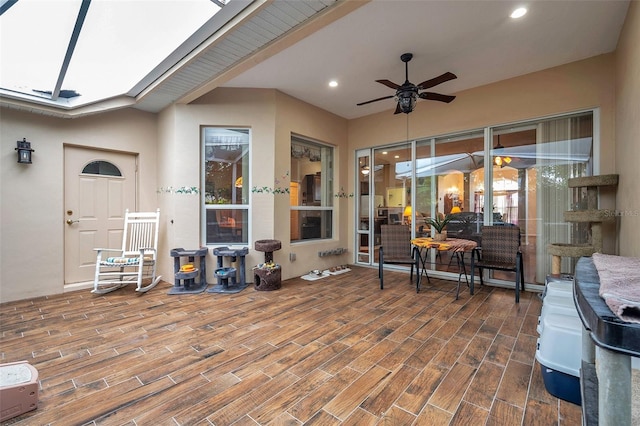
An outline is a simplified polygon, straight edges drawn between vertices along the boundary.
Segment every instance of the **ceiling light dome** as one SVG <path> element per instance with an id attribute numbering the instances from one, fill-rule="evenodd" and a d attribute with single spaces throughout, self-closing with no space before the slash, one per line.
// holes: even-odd
<path id="1" fill-rule="evenodd" d="M 510 17 L 514 19 L 517 19 L 522 17 L 527 13 L 527 9 L 524 7 L 518 7 L 511 13 Z"/>

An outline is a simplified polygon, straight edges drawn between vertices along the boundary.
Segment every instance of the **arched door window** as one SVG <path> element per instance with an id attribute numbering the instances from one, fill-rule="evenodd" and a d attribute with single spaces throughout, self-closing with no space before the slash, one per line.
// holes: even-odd
<path id="1" fill-rule="evenodd" d="M 87 174 L 100 175 L 121 177 L 122 175 L 118 167 L 107 161 L 99 160 L 88 163 L 82 170 L 82 174 Z"/>

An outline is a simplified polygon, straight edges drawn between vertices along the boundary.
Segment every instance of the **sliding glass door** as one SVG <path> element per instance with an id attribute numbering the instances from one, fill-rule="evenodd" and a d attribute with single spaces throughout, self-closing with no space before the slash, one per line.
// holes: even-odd
<path id="1" fill-rule="evenodd" d="M 358 263 L 377 264 L 375 252 L 379 244 L 379 229 L 381 224 L 410 224 L 414 236 L 428 236 L 431 230 L 426 222 L 430 217 L 450 215 L 452 220 L 447 227 L 449 237 L 471 239 L 481 243 L 481 225 L 496 224 L 519 226 L 523 235 L 522 246 L 525 256 L 525 282 L 542 284 L 550 269 L 551 259 L 545 248 L 550 243 L 585 243 L 589 236 L 586 226 L 565 223 L 563 213 L 584 203 L 584 195 L 568 189 L 568 178 L 593 174 L 593 112 L 586 112 L 561 117 L 480 129 L 464 133 L 425 139 L 362 151 L 358 154 L 359 170 L 367 166 L 367 174 L 359 172 Z M 457 274 L 457 265 L 438 260 L 430 266 L 436 274 Z M 488 278 L 496 282 L 514 280 L 510 273 L 494 273 Z M 564 259 L 563 270 L 572 270 L 572 259 Z"/>

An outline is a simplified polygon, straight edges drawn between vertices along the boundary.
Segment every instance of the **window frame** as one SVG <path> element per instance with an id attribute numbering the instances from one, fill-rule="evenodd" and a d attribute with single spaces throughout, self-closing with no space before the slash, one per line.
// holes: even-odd
<path id="1" fill-rule="evenodd" d="M 334 239 L 335 231 L 334 227 L 335 221 L 334 184 L 335 180 L 335 159 L 336 147 L 331 144 L 300 135 L 292 133 L 290 139 L 290 147 L 291 151 L 290 164 L 293 174 L 294 144 L 297 143 L 307 145 L 320 148 L 320 184 L 321 188 L 320 195 L 320 205 L 303 205 L 301 200 L 298 205 L 290 205 L 290 219 L 293 223 L 293 216 L 294 212 L 309 212 L 313 213 L 318 212 L 321 216 L 320 237 L 314 238 L 302 238 L 303 229 L 301 224 L 300 238 L 296 239 L 292 239 L 293 231 L 290 235 L 290 244 L 301 244 L 311 242 L 325 241 Z M 328 216 L 323 221 L 323 217 L 326 213 L 322 212 L 328 212 Z M 303 185 L 303 179 L 300 175 L 300 185 Z M 329 236 L 323 236 L 323 232 L 329 232 Z M 301 221 L 302 217 L 298 217 L 297 222 Z M 328 224 L 324 223 L 327 219 L 330 223 Z"/>
<path id="2" fill-rule="evenodd" d="M 251 238 L 251 201 L 250 180 L 252 137 L 252 129 L 247 126 L 234 126 L 202 125 L 200 131 L 201 171 L 201 206 L 202 210 L 201 221 L 201 238 L 205 246 L 249 245 Z M 216 203 L 207 202 L 207 158 L 207 142 L 205 137 L 207 129 L 219 129 L 225 131 L 233 131 L 246 132 L 247 138 L 247 152 L 242 154 L 242 159 L 246 159 L 246 165 L 242 160 L 241 167 L 241 191 L 240 202 Z M 234 217 L 233 228 L 229 240 L 209 242 L 209 212 L 216 212 L 216 225 L 220 226 L 218 212 L 222 214 L 229 212 L 240 212 L 241 218 L 240 235 L 236 235 L 238 228 L 236 222 L 237 213 L 227 216 Z M 234 176 L 236 183 L 238 178 Z M 217 235 L 222 235 L 219 231 Z M 230 199 L 233 200 L 233 194 Z"/>

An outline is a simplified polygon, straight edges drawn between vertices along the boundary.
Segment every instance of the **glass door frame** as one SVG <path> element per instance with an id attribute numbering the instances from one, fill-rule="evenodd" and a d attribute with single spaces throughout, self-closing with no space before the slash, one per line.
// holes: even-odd
<path id="1" fill-rule="evenodd" d="M 484 169 L 483 174 L 484 182 L 493 182 L 494 176 L 493 168 L 494 142 L 493 137 L 498 134 L 502 134 L 507 128 L 511 127 L 515 129 L 530 126 L 536 126 L 542 122 L 552 120 L 561 120 L 572 116 L 591 113 L 593 122 L 591 137 L 592 141 L 591 174 L 598 175 L 600 167 L 600 113 L 598 108 L 594 108 L 541 117 L 509 123 L 495 124 L 472 130 L 458 132 L 448 135 L 434 136 L 405 141 L 362 149 L 356 150 L 356 162 L 364 156 L 368 158 L 372 172 L 375 166 L 375 152 L 387 148 L 407 147 L 407 143 L 411 143 L 411 162 L 412 166 L 410 202 L 412 206 L 416 206 L 416 155 L 417 143 L 431 143 L 431 156 L 435 155 L 435 145 L 439 139 L 452 138 L 473 132 L 481 132 L 483 136 Z M 355 260 L 356 264 L 374 266 L 378 265 L 373 251 L 375 246 L 373 239 L 375 226 L 374 219 L 375 206 L 373 197 L 367 198 L 368 206 L 361 205 L 360 169 L 356 167 L 357 195 L 357 205 L 355 212 L 354 223 L 360 224 L 360 216 L 364 215 L 363 208 L 367 209 L 366 230 L 356 226 L 356 249 L 359 249 L 359 236 L 364 234 L 368 235 L 367 258 L 361 258 L 362 251 L 354 250 L 358 253 Z M 485 210 L 492 211 L 493 203 L 493 185 L 486 184 L 483 200 Z M 493 215 L 484 215 L 483 224 L 490 225 L 493 219 Z M 374 181 L 369 179 L 367 189 L 371 195 L 374 190 Z M 416 213 L 414 209 L 411 218 L 411 223 L 415 223 Z M 433 179 L 431 183 L 432 188 L 436 184 Z M 415 227 L 412 227 L 412 232 L 415 237 Z M 540 277 L 536 277 L 536 281 L 540 281 Z M 537 285 L 533 283 L 533 289 Z"/>
<path id="2" fill-rule="evenodd" d="M 356 184 L 355 192 L 356 196 L 356 205 L 354 214 L 355 232 L 354 252 L 356 253 L 355 264 L 373 265 L 375 258 L 374 247 L 375 245 L 372 236 L 373 226 L 373 219 L 371 214 L 373 211 L 373 198 L 368 196 L 372 191 L 372 186 L 371 171 L 374 170 L 372 162 L 372 148 L 356 150 L 355 159 L 356 163 L 354 180 Z M 366 181 L 366 194 L 363 194 L 363 185 Z M 364 241 L 367 245 L 362 245 Z"/>

